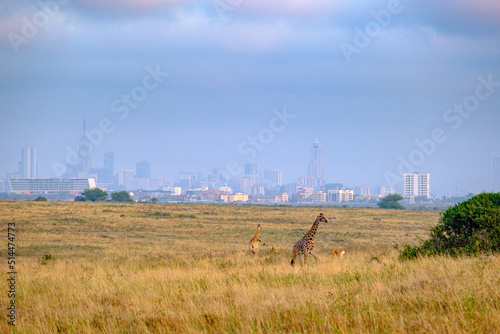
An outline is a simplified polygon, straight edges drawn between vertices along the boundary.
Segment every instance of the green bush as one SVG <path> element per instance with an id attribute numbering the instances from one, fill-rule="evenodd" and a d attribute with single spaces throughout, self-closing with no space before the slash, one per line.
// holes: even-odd
<path id="1" fill-rule="evenodd" d="M 193 214 L 179 214 L 178 217 L 181 218 L 195 218 L 197 217 Z"/>
<path id="2" fill-rule="evenodd" d="M 387 209 L 394 209 L 403 210 L 406 208 L 399 203 L 397 202 L 401 201 L 404 197 L 398 194 L 390 194 L 392 195 L 388 195 L 380 200 L 377 204 L 380 208 Z"/>
<path id="3" fill-rule="evenodd" d="M 102 201 L 106 199 L 108 194 L 104 191 L 101 189 L 96 187 L 96 188 L 89 189 L 85 189 L 83 193 L 83 197 L 84 196 L 86 201 L 90 201 L 94 202 L 98 201 Z"/>
<path id="4" fill-rule="evenodd" d="M 47 264 L 51 261 L 54 261 L 55 259 L 55 257 L 53 255 L 49 254 L 44 254 L 40 260 L 40 262 L 42 265 L 46 265 Z"/>
<path id="5" fill-rule="evenodd" d="M 421 255 L 446 254 L 454 256 L 464 254 L 471 255 L 480 253 L 500 251 L 500 193 L 482 193 L 471 198 L 450 208 L 444 213 L 439 222 L 435 227 L 431 229 L 430 238 L 422 243 L 421 246 L 415 246 L 403 245 L 403 249 L 400 254 L 400 258 L 407 259 L 411 259 Z"/>
<path id="6" fill-rule="evenodd" d="M 126 191 L 119 191 L 121 192 L 116 192 L 111 194 L 112 200 L 116 202 L 133 202 L 132 198 L 131 198 L 129 193 Z"/>

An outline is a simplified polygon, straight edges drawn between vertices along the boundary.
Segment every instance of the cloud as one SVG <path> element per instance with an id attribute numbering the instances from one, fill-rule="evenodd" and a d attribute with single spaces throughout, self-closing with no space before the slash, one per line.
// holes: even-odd
<path id="1" fill-rule="evenodd" d="M 401 23 L 411 27 L 414 24 L 421 25 L 425 25 L 437 30 L 442 30 L 449 34 L 464 35 L 486 35 L 497 34 L 500 24 L 500 2 L 496 0 L 470 0 L 462 1 L 446 0 L 442 1 L 428 0 L 413 2 L 408 4 L 408 9 L 405 9 L 404 18 Z"/>
<path id="2" fill-rule="evenodd" d="M 100 12 L 110 14 L 116 13 L 121 14 L 125 13 L 128 14 L 135 14 L 139 15 L 146 14 L 159 10 L 173 7 L 179 5 L 192 3 L 194 1 L 188 0 L 109 0 L 105 1 L 99 0 L 76 0 L 73 5 L 77 8 L 82 8 L 87 10 Z"/>
<path id="3" fill-rule="evenodd" d="M 312 0 L 308 1 L 296 0 L 276 0 L 272 1 L 258 0 L 253 1 L 245 0 L 241 0 L 239 1 L 232 1 L 234 4 L 234 8 L 243 13 L 262 14 L 270 14 L 280 16 L 308 17 L 321 15 L 322 16 L 332 15 L 347 8 L 346 2 L 338 0 Z M 231 2 L 227 2 L 226 3 L 231 4 Z"/>

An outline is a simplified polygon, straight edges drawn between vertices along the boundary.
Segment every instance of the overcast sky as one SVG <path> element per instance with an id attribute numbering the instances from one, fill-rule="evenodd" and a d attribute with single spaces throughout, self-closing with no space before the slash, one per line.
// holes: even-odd
<path id="1" fill-rule="evenodd" d="M 362 185 L 400 186 L 402 172 L 415 171 L 431 174 L 431 194 L 451 195 L 488 190 L 489 156 L 500 152 L 500 0 L 351 1 L 347 0 L 272 1 L 248 0 L 189 1 L 179 0 L 78 0 L 0 1 L 0 175 L 15 171 L 26 139 L 29 147 L 37 148 L 39 177 L 55 177 L 77 146 L 85 116 L 89 135 L 93 135 L 92 166 L 101 167 L 104 152 L 115 151 L 115 167 L 133 169 L 139 160 L 150 160 L 154 177 L 174 178 L 179 170 L 208 172 L 215 167 L 234 175 L 247 159 L 254 159 L 260 168 L 281 168 L 286 184 L 306 174 L 310 147 L 317 136 L 324 150 L 327 182 L 339 182 L 351 187 Z"/>

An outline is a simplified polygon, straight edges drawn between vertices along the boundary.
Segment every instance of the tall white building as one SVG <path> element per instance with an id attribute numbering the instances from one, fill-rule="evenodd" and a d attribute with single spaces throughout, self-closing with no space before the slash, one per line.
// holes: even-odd
<path id="1" fill-rule="evenodd" d="M 26 147 L 22 149 L 22 155 L 21 160 L 19 166 L 19 173 L 22 178 L 29 179 L 37 178 L 37 169 L 36 152 L 36 148 L 28 148 Z"/>
<path id="2" fill-rule="evenodd" d="M 322 189 L 324 185 L 325 173 L 325 168 L 323 158 L 323 150 L 317 138 L 316 138 L 310 151 L 310 156 L 308 170 L 308 176 L 314 180 L 314 189 Z"/>
<path id="3" fill-rule="evenodd" d="M 421 174 L 416 172 L 411 174 L 404 174 L 404 178 L 403 182 L 404 184 L 403 195 L 406 197 L 419 197 L 430 198 L 430 174 Z"/>

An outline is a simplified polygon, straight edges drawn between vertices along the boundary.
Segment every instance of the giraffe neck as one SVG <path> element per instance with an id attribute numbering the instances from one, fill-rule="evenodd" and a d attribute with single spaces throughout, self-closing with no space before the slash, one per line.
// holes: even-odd
<path id="1" fill-rule="evenodd" d="M 308 233 L 304 236 L 304 239 L 314 238 L 315 235 L 318 229 L 319 225 L 319 219 L 316 219 Z"/>
<path id="2" fill-rule="evenodd" d="M 254 236 L 254 238 L 257 238 L 259 233 L 259 228 L 257 228 L 257 230 Z"/>

